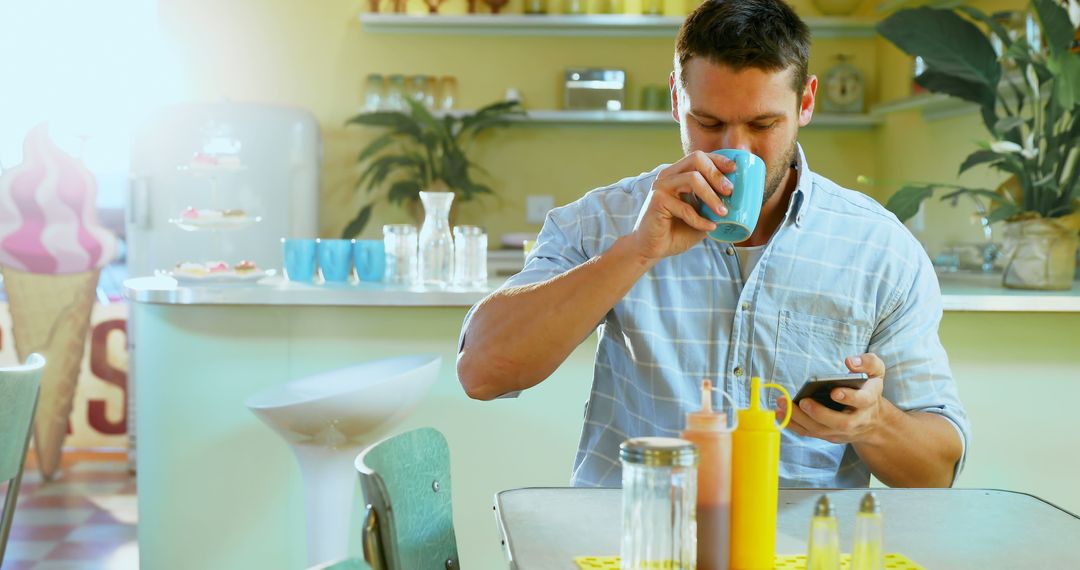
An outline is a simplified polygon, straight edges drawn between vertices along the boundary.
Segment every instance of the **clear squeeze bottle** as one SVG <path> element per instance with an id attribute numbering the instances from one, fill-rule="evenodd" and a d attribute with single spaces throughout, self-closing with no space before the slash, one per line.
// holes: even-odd
<path id="1" fill-rule="evenodd" d="M 729 560 L 732 438 L 732 428 L 727 425 L 728 415 L 713 410 L 711 381 L 705 379 L 702 386 L 701 410 L 687 414 L 685 430 L 679 436 L 695 444 L 699 450 L 697 506 L 697 570 L 727 570 Z"/>
<path id="2" fill-rule="evenodd" d="M 784 421 L 778 426 L 775 421 L 774 412 L 760 407 L 761 389 L 770 387 L 779 389 L 790 402 L 790 395 L 782 386 L 775 384 L 762 384 L 760 378 L 754 377 L 751 381 L 749 408 L 737 411 L 737 427 L 733 433 L 731 525 L 731 549 L 730 570 L 770 570 L 774 568 L 779 474 L 780 432 L 790 422 L 791 406 L 787 406 Z"/>

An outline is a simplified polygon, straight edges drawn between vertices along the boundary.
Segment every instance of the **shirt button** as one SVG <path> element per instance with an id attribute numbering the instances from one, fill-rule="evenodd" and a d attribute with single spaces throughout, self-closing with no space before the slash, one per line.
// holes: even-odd
<path id="1" fill-rule="evenodd" d="M 743 375 L 743 371 L 741 367 L 737 366 L 736 366 L 733 371 L 735 376 L 737 377 L 741 377 Z"/>
<path id="2" fill-rule="evenodd" d="M 734 255 L 735 254 L 735 250 L 734 248 L 729 246 L 725 251 L 726 254 L 730 256 Z"/>
<path id="3" fill-rule="evenodd" d="M 741 305 L 741 309 L 744 311 L 745 311 L 749 310 L 750 306 L 751 305 L 747 302 L 743 302 Z"/>

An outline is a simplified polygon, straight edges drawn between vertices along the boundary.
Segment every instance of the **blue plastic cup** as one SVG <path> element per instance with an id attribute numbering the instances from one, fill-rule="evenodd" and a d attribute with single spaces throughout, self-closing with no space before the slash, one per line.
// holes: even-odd
<path id="1" fill-rule="evenodd" d="M 291 281 L 309 283 L 313 281 L 315 275 L 317 239 L 298 239 L 282 238 L 283 266 L 286 278 Z"/>
<path id="2" fill-rule="evenodd" d="M 764 188 L 766 177 L 766 168 L 764 160 L 748 151 L 733 149 L 720 149 L 712 152 L 728 157 L 737 163 L 735 172 L 726 175 L 733 185 L 732 196 L 721 198 L 729 212 L 724 216 L 720 216 L 703 202 L 700 211 L 703 216 L 717 224 L 717 228 L 708 234 L 710 238 L 722 242 L 741 242 L 750 237 L 755 229 L 763 203 Z"/>
<path id="3" fill-rule="evenodd" d="M 352 269 L 352 253 L 354 240 L 338 239 L 319 239 L 317 248 L 320 271 L 325 282 L 332 283 L 348 282 Z"/>
<path id="4" fill-rule="evenodd" d="M 385 249 L 383 240 L 356 240 L 353 251 L 354 257 L 354 262 L 359 280 L 363 281 L 374 282 L 382 281 L 386 263 Z"/>

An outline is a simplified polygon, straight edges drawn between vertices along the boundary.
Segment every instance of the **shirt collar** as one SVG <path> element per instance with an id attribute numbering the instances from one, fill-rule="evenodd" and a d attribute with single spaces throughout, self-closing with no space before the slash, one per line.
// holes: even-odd
<path id="1" fill-rule="evenodd" d="M 801 228 L 807 211 L 806 204 L 810 196 L 813 184 L 812 179 L 813 174 L 809 168 L 801 144 L 796 143 L 795 168 L 797 179 L 797 186 L 791 197 L 785 218 L 794 222 L 796 226 Z"/>

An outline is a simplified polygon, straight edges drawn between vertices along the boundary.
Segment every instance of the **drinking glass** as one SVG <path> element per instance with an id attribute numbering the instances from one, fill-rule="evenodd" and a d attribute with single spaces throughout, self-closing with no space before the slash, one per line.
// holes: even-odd
<path id="1" fill-rule="evenodd" d="M 385 261 L 384 279 L 386 283 L 401 285 L 411 285 L 415 282 L 417 273 L 417 259 L 418 237 L 416 226 L 407 224 L 391 224 L 383 226 Z"/>
<path id="2" fill-rule="evenodd" d="M 463 225 L 453 227 L 455 253 L 454 255 L 455 265 L 454 284 L 468 288 L 483 288 L 486 284 L 487 276 L 487 236 L 481 227 L 470 225 Z"/>

